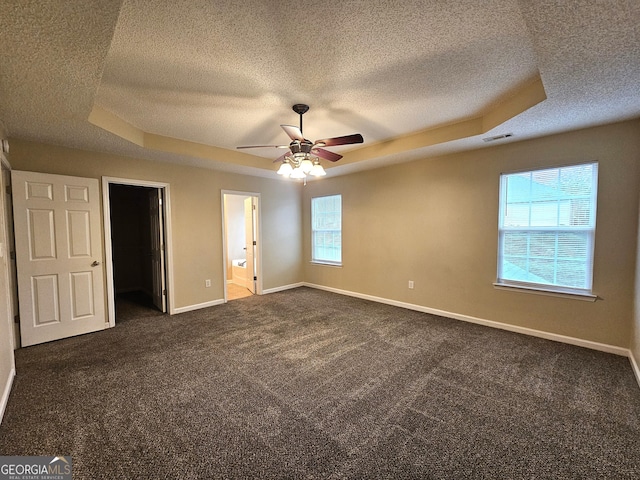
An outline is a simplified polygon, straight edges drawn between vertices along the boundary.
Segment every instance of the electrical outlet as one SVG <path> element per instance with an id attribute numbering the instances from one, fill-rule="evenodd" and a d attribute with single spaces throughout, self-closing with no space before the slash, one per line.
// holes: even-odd
<path id="1" fill-rule="evenodd" d="M 211 288 L 211 281 L 210 279 L 206 279 L 205 282 L 205 287 L 209 288 L 210 286 Z"/>
<path id="2" fill-rule="evenodd" d="M 413 289 L 414 287 L 414 281 L 411 281 L 411 279 L 408 283 L 408 287 L 409 289 Z"/>

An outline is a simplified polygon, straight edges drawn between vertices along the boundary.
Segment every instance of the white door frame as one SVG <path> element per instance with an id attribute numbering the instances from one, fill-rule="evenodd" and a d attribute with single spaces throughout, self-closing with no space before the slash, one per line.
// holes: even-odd
<path id="1" fill-rule="evenodd" d="M 168 183 L 112 177 L 102 177 L 104 234 L 106 262 L 107 290 L 107 309 L 110 327 L 115 326 L 115 300 L 112 245 L 111 234 L 111 214 L 109 185 L 114 184 L 156 188 L 163 189 L 164 231 L 165 240 L 166 278 L 168 311 L 172 316 L 175 312 L 173 263 L 171 215 L 170 187 Z"/>
<path id="2" fill-rule="evenodd" d="M 15 255 L 15 238 L 13 238 L 13 222 L 12 197 L 10 191 L 5 192 L 4 176 L 6 173 L 10 186 L 11 178 L 11 166 L 3 153 L 0 153 L 0 186 L 2 190 L 0 194 L 3 198 L 0 202 L 0 218 L 3 218 L 5 223 L 5 239 L 0 239 L 4 244 L 4 253 L 7 259 L 7 272 L 0 272 L 0 274 L 6 273 L 8 290 L 7 297 L 8 320 L 10 324 L 12 347 L 15 351 L 20 345 L 20 324 L 15 321 L 19 313 L 18 306 L 17 273 Z M 0 403 L 0 410 L 2 406 Z"/>
<path id="3" fill-rule="evenodd" d="M 262 253 L 261 214 L 261 194 L 256 192 L 251 192 L 227 190 L 221 190 L 222 232 L 223 270 L 224 302 L 227 303 L 227 265 L 228 261 L 227 254 L 227 243 L 225 221 L 225 195 L 232 195 L 256 198 L 256 215 L 255 220 L 256 226 L 254 234 L 257 243 L 256 247 L 255 256 L 257 282 L 256 283 L 256 295 L 263 295 Z"/>
<path id="4" fill-rule="evenodd" d="M 147 197 L 148 201 L 147 205 L 150 216 L 151 237 L 152 279 L 153 304 L 164 313 L 167 309 L 166 272 L 166 264 L 164 230 L 163 189 L 149 189 Z"/>
<path id="5" fill-rule="evenodd" d="M 10 331 L 11 361 L 10 369 L 13 375 L 15 375 L 15 361 L 13 351 L 18 348 L 19 340 L 19 329 L 20 325 L 14 321 L 18 313 L 17 308 L 17 285 L 14 281 L 14 268 L 12 267 L 10 234 L 9 229 L 13 229 L 9 216 L 14 212 L 9 212 L 10 207 L 9 202 L 11 197 L 5 190 L 4 181 L 2 177 L 6 172 L 10 181 L 11 168 L 9 163 L 4 154 L 0 151 L 0 222 L 3 222 L 0 226 L 0 244 L 0 256 L 5 257 L 4 268 L 0 268 L 0 275 L 3 277 L 0 283 L 5 285 L 5 289 L 0 293 L 0 299 L 4 300 L 0 304 L 4 304 L 6 308 L 0 314 L 0 321 L 5 320 L 8 324 L 8 330 Z M 6 393 L 7 397 L 0 395 L 0 420 L 2 419 L 4 408 L 8 399 L 8 390 Z"/>

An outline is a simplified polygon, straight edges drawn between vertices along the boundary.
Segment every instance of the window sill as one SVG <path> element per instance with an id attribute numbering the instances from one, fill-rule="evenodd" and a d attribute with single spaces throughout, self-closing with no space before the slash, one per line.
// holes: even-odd
<path id="1" fill-rule="evenodd" d="M 313 265 L 336 267 L 340 268 L 342 267 L 342 263 L 332 263 L 328 262 L 316 261 L 313 260 L 309 262 Z"/>
<path id="2" fill-rule="evenodd" d="M 579 292 L 568 292 L 560 291 L 538 287 L 517 285 L 495 282 L 493 284 L 496 289 L 520 292 L 524 293 L 572 299 L 591 302 L 595 302 L 598 297 L 592 294 Z"/>

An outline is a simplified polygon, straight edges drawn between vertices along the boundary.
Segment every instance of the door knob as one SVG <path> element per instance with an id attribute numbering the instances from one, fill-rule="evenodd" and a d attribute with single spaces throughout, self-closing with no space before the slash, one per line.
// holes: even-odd
<path id="1" fill-rule="evenodd" d="M 90 265 L 93 267 L 95 267 L 99 265 L 101 263 L 97 261 L 95 261 Z"/>

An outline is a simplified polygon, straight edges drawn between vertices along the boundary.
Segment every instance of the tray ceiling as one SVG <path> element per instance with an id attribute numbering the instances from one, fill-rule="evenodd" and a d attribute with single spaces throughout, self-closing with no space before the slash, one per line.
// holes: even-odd
<path id="1" fill-rule="evenodd" d="M 346 157 L 327 171 L 334 174 L 488 145 L 481 139 L 513 132 L 512 141 L 640 117 L 640 3 L 635 0 L 566 2 L 533 0 L 439 1 L 235 1 L 114 1 L 12 0 L 5 2 L 0 23 L 2 69 L 0 73 L 0 116 L 11 137 L 273 177 L 272 159 L 281 154 L 271 148 L 237 152 L 238 145 L 289 143 L 279 124 L 298 124 L 291 105 L 306 102 L 311 108 L 304 118 L 304 137 L 315 139 L 361 132 L 365 139 L 364 145 L 331 148 Z"/>

